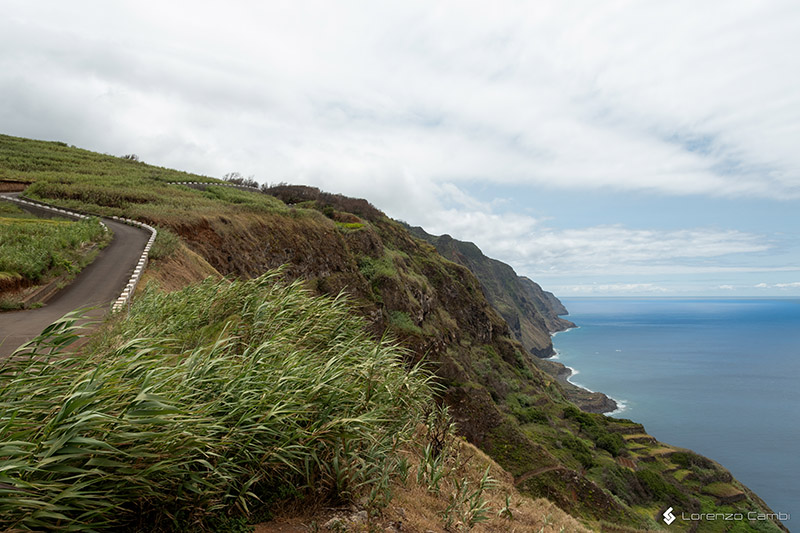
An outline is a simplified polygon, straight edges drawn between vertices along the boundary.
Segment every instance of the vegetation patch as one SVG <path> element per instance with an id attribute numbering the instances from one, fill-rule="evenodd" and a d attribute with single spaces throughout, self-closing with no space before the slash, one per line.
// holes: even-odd
<path id="1" fill-rule="evenodd" d="M 210 529 L 218 516 L 249 516 L 281 488 L 285 494 L 297 494 L 335 502 L 349 502 L 369 495 L 401 468 L 397 452 L 412 435 L 431 399 L 428 378 L 421 370 L 404 368 L 401 348 L 372 340 L 344 301 L 309 296 L 298 284 L 284 285 L 275 272 L 247 282 L 210 281 L 170 294 L 149 290 L 135 300 L 129 315 L 105 330 L 80 355 L 62 350 L 76 336 L 66 319 L 0 366 L 0 529 L 68 530 L 105 529 Z"/>
<path id="2" fill-rule="evenodd" d="M 741 490 L 729 483 L 717 482 L 705 486 L 702 490 L 703 493 L 726 499 L 741 496 L 745 496 Z"/>
<path id="3" fill-rule="evenodd" d="M 171 230 L 164 228 L 158 228 L 157 235 L 149 254 L 149 259 L 164 259 L 172 255 L 179 247 L 181 243 L 180 238 Z"/>
<path id="4" fill-rule="evenodd" d="M 645 490 L 652 501 L 683 502 L 687 502 L 687 496 L 674 485 L 670 483 L 659 473 L 650 469 L 644 469 L 636 472 L 636 477 L 641 485 Z"/>
<path id="5" fill-rule="evenodd" d="M 358 222 L 336 222 L 337 227 L 346 230 L 355 230 L 363 228 L 365 224 Z"/>
<path id="6" fill-rule="evenodd" d="M 14 308 L 18 306 L 14 293 L 20 289 L 42 283 L 64 274 L 73 275 L 78 272 L 95 257 L 91 252 L 94 245 L 105 246 L 111 238 L 97 219 L 75 221 L 54 219 L 42 219 L 19 216 L 12 212 L 13 217 L 0 217 L 0 290 L 6 293 L 2 303 L 5 308 Z"/>
<path id="7" fill-rule="evenodd" d="M 391 311 L 389 314 L 389 324 L 401 332 L 418 335 L 422 335 L 422 329 L 413 322 L 408 313 L 400 311 Z"/>
<path id="8" fill-rule="evenodd" d="M 538 406 L 535 399 L 527 394 L 519 393 L 513 393 L 507 396 L 506 401 L 513 415 L 523 424 L 533 423 L 548 424 L 549 420 L 546 413 Z"/>
<path id="9" fill-rule="evenodd" d="M 5 201 L 0 201 L 0 217 L 5 218 L 29 218 L 31 214 L 28 214 L 15 204 L 11 202 Z"/>

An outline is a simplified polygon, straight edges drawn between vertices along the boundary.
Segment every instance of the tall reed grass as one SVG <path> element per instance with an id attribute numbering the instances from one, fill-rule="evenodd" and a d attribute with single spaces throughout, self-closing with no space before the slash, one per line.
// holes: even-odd
<path id="1" fill-rule="evenodd" d="M 208 281 L 171 294 L 150 290 L 136 300 L 127 316 L 104 330 L 79 354 L 65 348 L 76 336 L 75 316 L 65 318 L 0 366 L 0 528 L 76 530 L 165 530 L 206 529 L 221 516 L 247 516 L 285 494 L 345 501 L 376 493 L 372 489 L 398 469 L 398 450 L 410 437 L 431 401 L 430 378 L 422 369 L 404 367 L 401 348 L 369 337 L 344 300 L 312 297 L 298 283 L 284 284 L 276 271 L 250 281 Z"/>

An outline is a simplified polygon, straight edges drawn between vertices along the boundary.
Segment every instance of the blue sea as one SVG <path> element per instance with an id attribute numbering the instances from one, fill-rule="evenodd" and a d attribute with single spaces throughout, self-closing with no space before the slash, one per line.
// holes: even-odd
<path id="1" fill-rule="evenodd" d="M 800 299 L 645 299 L 563 298 L 563 302 L 578 328 L 557 334 L 553 338 L 558 360 L 576 372 L 570 379 L 573 383 L 611 396 L 623 407 L 612 415 L 643 423 L 647 431 L 663 442 L 693 450 L 719 462 L 766 501 L 775 512 L 791 513 L 792 518 L 785 524 L 792 530 L 792 522 L 800 523 Z"/>

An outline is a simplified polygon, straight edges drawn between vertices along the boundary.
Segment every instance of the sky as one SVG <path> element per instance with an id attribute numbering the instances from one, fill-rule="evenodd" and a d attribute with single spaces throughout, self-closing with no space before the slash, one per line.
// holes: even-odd
<path id="1" fill-rule="evenodd" d="M 793 0 L 451 2 L 261 1 L 4 1 L 0 28 L 0 133 L 61 142 L 113 155 L 137 154 L 144 162 L 216 177 L 235 171 L 264 183 L 301 183 L 368 200 L 394 218 L 469 242 L 560 296 L 800 296 L 800 3 Z"/>

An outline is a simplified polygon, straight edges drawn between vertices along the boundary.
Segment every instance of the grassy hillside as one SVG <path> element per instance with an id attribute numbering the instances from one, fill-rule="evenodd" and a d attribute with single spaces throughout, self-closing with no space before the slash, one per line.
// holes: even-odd
<path id="1" fill-rule="evenodd" d="M 335 296 L 344 291 L 350 299 L 352 312 L 360 315 L 374 339 L 389 332 L 409 350 L 399 355 L 408 366 L 424 361 L 435 373 L 440 398 L 448 405 L 461 435 L 487 453 L 513 476 L 521 492 L 545 498 L 593 527 L 614 530 L 610 524 L 653 529 L 661 529 L 660 514 L 668 507 L 690 511 L 766 509 L 765 505 L 715 463 L 694 454 L 658 443 L 637 424 L 582 412 L 566 399 L 562 385 L 537 367 L 537 358 L 519 343 L 505 319 L 490 304 L 479 281 L 470 270 L 443 257 L 433 245 L 413 237 L 403 225 L 389 219 L 367 202 L 324 193 L 309 187 L 278 186 L 261 194 L 211 185 L 201 190 L 167 184 L 178 172 L 53 144 L 0 136 L 0 175 L 34 182 L 26 193 L 58 205 L 76 205 L 101 213 L 123 214 L 159 226 L 159 235 L 172 236 L 173 246 L 163 243 L 162 252 L 151 268 L 156 274 L 166 264 L 205 264 L 223 275 L 244 279 L 257 278 L 269 270 L 285 264 L 284 275 L 289 280 L 299 279 L 314 293 Z M 675 523 L 670 529 L 721 531 L 720 521 L 697 524 Z M 201 329 L 223 328 L 219 321 L 210 319 Z M 211 179 L 184 175 L 180 180 L 207 181 Z"/>

